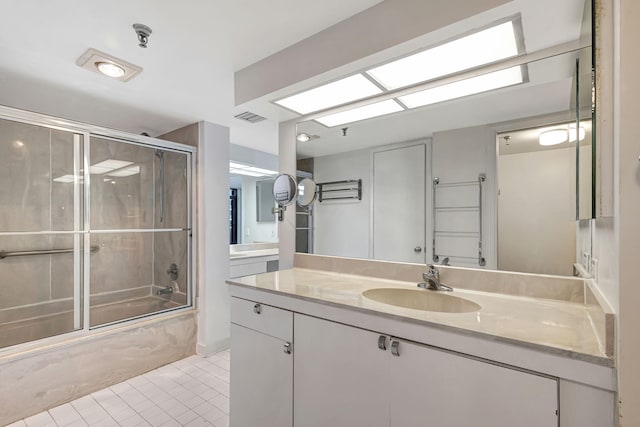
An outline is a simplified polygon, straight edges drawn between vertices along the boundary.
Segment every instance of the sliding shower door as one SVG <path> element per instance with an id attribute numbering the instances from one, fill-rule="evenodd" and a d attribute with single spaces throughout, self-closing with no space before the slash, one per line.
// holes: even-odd
<path id="1" fill-rule="evenodd" d="M 132 136 L 118 132 L 64 121 L 30 113 L 5 110 L 0 122 L 0 272 L 0 349 L 19 344 L 80 330 L 84 330 L 151 315 L 192 305 L 191 216 L 191 174 L 193 149 L 177 144 Z"/>
<path id="2" fill-rule="evenodd" d="M 81 170 L 83 154 L 83 134 L 8 120 L 0 119 L 0 224 L 0 348 L 73 331 L 82 328 L 82 295 L 83 213 L 82 209 L 84 188 Z"/>
<path id="3" fill-rule="evenodd" d="M 88 315 L 91 327 L 146 315 L 187 305 L 190 298 L 188 287 L 190 270 L 189 265 L 188 181 L 189 165 L 187 153 L 91 135 L 90 140 L 90 220 L 89 245 L 99 249 L 90 255 L 90 309 Z"/>

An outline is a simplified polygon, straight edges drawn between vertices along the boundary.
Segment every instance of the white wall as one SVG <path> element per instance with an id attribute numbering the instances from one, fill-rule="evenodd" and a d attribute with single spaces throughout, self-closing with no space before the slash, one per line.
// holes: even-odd
<path id="1" fill-rule="evenodd" d="M 498 166 L 498 186 L 500 193 L 498 197 L 498 269 L 503 270 L 545 274 L 572 275 L 576 254 L 575 189 L 575 167 L 566 167 L 575 164 L 575 148 L 570 148 L 558 149 L 500 156 Z"/>
<path id="2" fill-rule="evenodd" d="M 198 282 L 199 293 L 198 300 L 199 315 L 198 322 L 198 337 L 197 352 L 202 355 L 209 355 L 228 347 L 230 334 L 229 295 L 225 281 L 229 276 L 229 247 L 228 236 L 229 224 L 228 209 L 229 175 L 229 128 L 206 122 L 199 122 L 198 164 Z"/>
<path id="3" fill-rule="evenodd" d="M 314 181 L 318 183 L 354 179 L 362 179 L 362 200 L 342 200 L 318 202 L 314 201 L 314 241 L 313 254 L 361 258 L 370 258 L 371 188 L 371 179 L 372 157 L 371 150 L 360 150 L 335 155 L 318 157 L 314 159 Z"/>
<path id="4" fill-rule="evenodd" d="M 278 222 L 279 258 L 279 265 L 280 269 L 287 269 L 293 267 L 295 248 L 295 237 L 296 215 L 294 206 L 290 206 L 284 213 L 284 220 Z M 296 177 L 296 121 L 291 121 L 280 123 L 279 132 L 279 169 L 280 173 L 286 173 Z"/>

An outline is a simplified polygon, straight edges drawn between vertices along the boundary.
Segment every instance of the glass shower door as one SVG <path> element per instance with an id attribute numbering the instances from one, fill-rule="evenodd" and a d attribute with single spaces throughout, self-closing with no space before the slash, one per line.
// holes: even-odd
<path id="1" fill-rule="evenodd" d="M 8 120 L 0 119 L 0 230 L 0 348 L 73 331 L 82 328 L 82 283 L 81 276 L 83 257 L 82 235 L 83 225 L 82 207 L 84 186 L 82 177 L 83 135 L 78 133 Z"/>
<path id="2" fill-rule="evenodd" d="M 100 249 L 91 255 L 89 284 L 90 292 L 89 326 L 94 327 L 189 305 L 189 258 L 190 232 L 188 220 L 188 157 L 187 153 L 92 135 L 90 139 L 90 245 Z"/>

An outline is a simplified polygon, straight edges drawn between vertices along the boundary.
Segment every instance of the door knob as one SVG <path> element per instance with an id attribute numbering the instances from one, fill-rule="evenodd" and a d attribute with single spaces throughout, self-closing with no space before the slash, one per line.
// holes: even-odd
<path id="1" fill-rule="evenodd" d="M 415 246 L 417 247 L 413 247 L 415 248 L 413 249 L 415 253 L 419 253 L 422 252 L 422 247 L 420 246 Z"/>

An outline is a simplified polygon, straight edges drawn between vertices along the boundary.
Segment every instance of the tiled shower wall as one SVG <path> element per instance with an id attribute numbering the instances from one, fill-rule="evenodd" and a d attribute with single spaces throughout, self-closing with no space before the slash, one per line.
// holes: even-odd
<path id="1" fill-rule="evenodd" d="M 73 231 L 73 185 L 53 182 L 52 178 L 73 172 L 73 134 L 66 132 L 4 120 L 0 120 L 0 208 L 0 232 L 31 232 L 48 230 L 63 231 Z M 7 258 L 0 260 L 0 322 L 14 320 L 19 313 L 6 309 L 54 300 L 63 300 L 56 309 L 68 309 L 72 307 L 73 283 L 73 258 L 70 254 Z M 41 235 L 0 236 L 0 251 L 16 251 L 73 247 L 73 238 L 69 235 L 39 234 Z"/>

